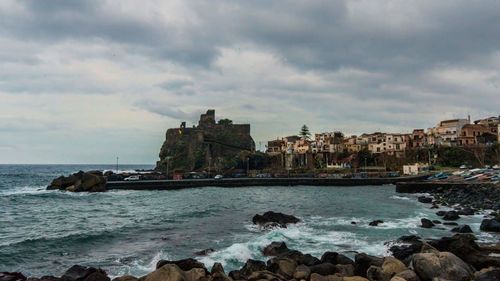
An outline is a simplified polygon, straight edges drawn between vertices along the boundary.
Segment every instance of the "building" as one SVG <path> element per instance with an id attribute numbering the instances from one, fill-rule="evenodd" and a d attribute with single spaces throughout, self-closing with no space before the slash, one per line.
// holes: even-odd
<path id="1" fill-rule="evenodd" d="M 490 130 L 487 126 L 480 124 L 467 124 L 462 127 L 460 134 L 458 138 L 458 145 L 463 146 L 477 145 L 483 142 L 481 137 L 486 134 L 490 134 Z"/>
<path id="2" fill-rule="evenodd" d="M 410 137 L 410 146 L 408 147 L 415 148 L 420 148 L 426 146 L 427 146 L 427 134 L 425 133 L 424 129 L 414 129 Z"/>
<path id="3" fill-rule="evenodd" d="M 381 143 L 383 144 L 384 151 L 389 155 L 393 155 L 397 157 L 401 157 L 403 156 L 407 146 L 407 140 L 410 140 L 409 139 L 408 135 L 404 134 L 386 134 L 385 138 L 385 142 Z"/>
<path id="4" fill-rule="evenodd" d="M 496 116 L 498 117 L 491 117 L 474 121 L 474 124 L 478 124 L 483 125 L 488 128 L 490 133 L 496 135 L 498 135 L 499 130 L 498 129 L 498 128 L 500 124 L 500 116 Z"/>
<path id="5" fill-rule="evenodd" d="M 437 126 L 429 129 L 429 135 L 431 135 L 433 139 L 432 144 L 439 146 L 456 146 L 458 143 L 458 138 L 460 134 L 462 127 L 467 124 L 470 124 L 470 117 L 467 119 L 454 119 L 441 121 Z"/>

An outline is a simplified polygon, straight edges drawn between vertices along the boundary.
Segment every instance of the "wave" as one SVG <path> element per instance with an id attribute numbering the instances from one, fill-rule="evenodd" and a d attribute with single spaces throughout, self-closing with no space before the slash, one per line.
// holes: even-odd
<path id="1" fill-rule="evenodd" d="M 16 187 L 0 190 L 0 196 L 18 195 L 29 194 L 31 195 L 36 194 L 34 195 L 39 194 L 52 193 L 55 191 L 51 190 L 46 190 L 46 186 L 38 185 L 40 186 L 24 186 Z"/>

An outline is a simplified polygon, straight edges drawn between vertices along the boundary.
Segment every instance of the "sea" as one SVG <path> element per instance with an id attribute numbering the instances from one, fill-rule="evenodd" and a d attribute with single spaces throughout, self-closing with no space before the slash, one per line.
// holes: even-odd
<path id="1" fill-rule="evenodd" d="M 132 275 L 140 277 L 154 270 L 157 262 L 162 259 L 172 260 L 195 257 L 209 268 L 216 262 L 222 263 L 226 271 L 241 267 L 247 259 L 267 260 L 261 253 L 261 249 L 273 241 L 283 241 L 291 248 L 320 257 L 324 251 L 336 251 L 352 257 L 358 252 L 381 256 L 389 254 L 387 242 L 411 234 L 427 238 L 451 236 L 450 227 L 443 226 L 427 229 L 419 227 L 420 218 L 439 219 L 428 205 L 417 202 L 416 195 L 396 194 L 394 185 L 337 187 L 294 186 L 221 188 L 211 187 L 166 191 L 111 191 L 103 193 L 77 193 L 44 190 L 53 178 L 83 170 L 115 170 L 115 165 L 0 165 L 0 271 L 19 271 L 29 276 L 60 275 L 74 264 L 103 268 L 111 276 Z M 298 216 L 301 222 L 288 228 L 265 230 L 253 225 L 251 220 L 254 214 L 275 211 Z M 478 231 L 483 214 L 460 218 L 459 223 L 470 225 L 480 241 L 498 241 L 498 236 Z M 117 168 L 121 171 L 154 168 L 146 165 L 121 165 Z M 196 257 L 194 253 L 209 248 L 216 250 L 207 256 Z M 384 223 L 377 227 L 368 226 L 369 222 L 380 218 Z"/>

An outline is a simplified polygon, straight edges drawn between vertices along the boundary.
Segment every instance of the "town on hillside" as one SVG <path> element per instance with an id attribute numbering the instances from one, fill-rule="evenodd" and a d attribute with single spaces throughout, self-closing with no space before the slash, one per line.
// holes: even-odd
<path id="1" fill-rule="evenodd" d="M 211 109 L 201 115 L 198 124 L 188 127 L 184 121 L 178 128 L 168 129 L 159 156 L 156 169 L 171 178 L 199 178 L 220 175 L 226 177 L 247 177 L 312 176 L 338 174 L 358 174 L 386 176 L 405 174 L 417 174 L 427 170 L 453 167 L 472 168 L 498 165 L 500 161 L 500 117 L 492 117 L 471 121 L 470 117 L 466 118 L 440 121 L 436 126 L 428 129 L 413 129 L 411 133 L 388 133 L 378 132 L 347 136 L 341 132 L 311 133 L 306 125 L 298 126 L 297 135 L 287 136 L 268 141 L 265 151 L 257 151 L 250 130 L 250 124 L 235 124 L 229 119 L 215 120 L 215 110 Z"/>

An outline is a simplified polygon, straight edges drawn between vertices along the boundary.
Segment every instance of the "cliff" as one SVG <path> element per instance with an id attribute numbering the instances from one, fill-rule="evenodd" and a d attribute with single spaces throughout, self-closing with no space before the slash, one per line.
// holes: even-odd
<path id="1" fill-rule="evenodd" d="M 233 124 L 231 120 L 223 119 L 215 122 L 215 110 L 208 110 L 206 114 L 201 115 L 198 125 L 191 128 L 186 128 L 184 121 L 179 128 L 172 128 L 167 130 L 165 140 L 161 148 L 159 155 L 160 159 L 157 163 L 157 170 L 166 171 L 168 166 L 169 171 L 178 170 L 191 171 L 209 168 L 216 171 L 235 167 L 241 158 L 255 151 L 255 144 L 250 134 L 250 124 Z"/>

